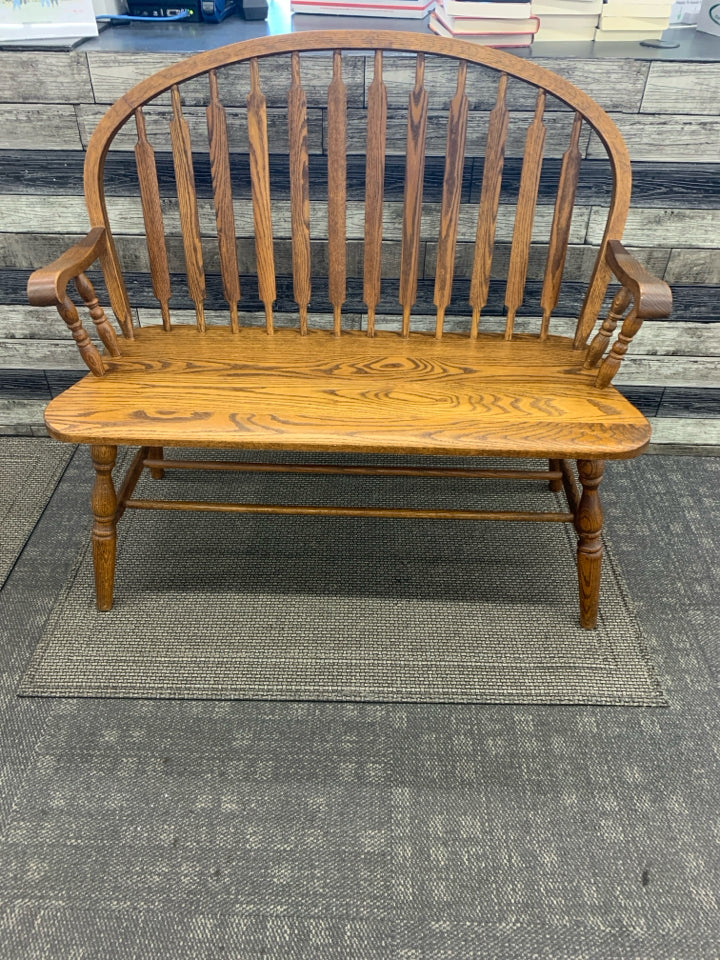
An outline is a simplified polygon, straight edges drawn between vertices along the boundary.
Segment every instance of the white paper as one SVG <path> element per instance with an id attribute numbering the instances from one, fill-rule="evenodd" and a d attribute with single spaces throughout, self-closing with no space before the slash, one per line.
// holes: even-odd
<path id="1" fill-rule="evenodd" d="M 0 41 L 11 40 L 46 39 L 98 35 L 98 30 L 92 0 L 0 0 Z"/>

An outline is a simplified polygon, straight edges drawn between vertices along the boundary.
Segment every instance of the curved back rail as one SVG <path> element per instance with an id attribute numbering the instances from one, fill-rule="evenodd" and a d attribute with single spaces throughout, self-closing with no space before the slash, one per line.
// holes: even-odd
<path id="1" fill-rule="evenodd" d="M 246 115 L 258 297 L 263 304 L 267 333 L 273 333 L 277 285 L 270 156 L 277 152 L 289 156 L 292 287 L 301 334 L 307 333 L 312 281 L 321 273 L 311 265 L 311 202 L 308 133 L 308 95 L 303 83 L 304 56 L 324 51 L 333 57 L 323 114 L 323 151 L 327 156 L 327 292 L 335 333 L 341 333 L 343 304 L 348 300 L 348 130 L 362 121 L 366 126 L 362 288 L 368 335 L 373 335 L 381 297 L 385 209 L 384 184 L 388 141 L 398 137 L 398 122 L 390 120 L 386 76 L 387 55 L 409 55 L 404 74 L 411 76 L 401 150 L 406 154 L 398 280 L 402 335 L 408 335 L 417 296 L 427 215 L 423 192 L 429 130 L 444 125 L 445 156 L 438 228 L 432 232 L 437 264 L 434 271 L 435 335 L 441 337 L 454 290 L 468 134 L 470 98 L 474 98 L 469 70 L 476 64 L 497 74 L 484 136 L 483 181 L 476 203 L 464 199 L 464 210 L 471 208 L 475 241 L 468 300 L 473 314 L 467 325 L 467 336 L 476 337 L 488 300 L 508 130 L 516 114 L 509 100 L 509 82 L 522 81 L 535 89 L 525 143 L 505 288 L 506 338 L 513 338 L 515 318 L 524 300 L 548 124 L 548 97 L 561 102 L 568 127 L 547 247 L 537 337 L 545 339 L 559 298 L 582 156 L 581 138 L 591 130 L 606 148 L 614 186 L 604 235 L 577 323 L 575 345 L 584 346 L 596 322 L 611 276 L 604 253 L 608 240 L 622 237 L 630 200 L 631 178 L 628 150 L 613 120 L 587 94 L 545 68 L 500 51 L 431 35 L 365 30 L 361 31 L 322 31 L 256 39 L 205 52 L 174 64 L 135 86 L 109 109 L 91 137 L 85 165 L 85 190 L 91 225 L 108 231 L 100 258 L 113 310 L 126 333 L 132 325 L 130 303 L 109 221 L 104 188 L 106 158 L 116 135 L 130 121 L 136 127 L 136 156 L 154 292 L 166 330 L 170 328 L 171 279 L 155 151 L 148 135 L 145 107 L 161 95 L 170 93 L 170 134 L 189 295 L 195 306 L 199 331 L 205 327 L 206 275 L 193 161 L 193 136 L 183 109 L 183 83 L 204 76 L 207 88 L 206 120 L 220 268 L 231 330 L 238 331 L 241 292 L 236 241 L 237 201 L 233 202 L 227 110 L 223 103 L 224 68 L 247 61 L 250 65 Z M 287 136 L 283 143 L 271 142 L 262 62 L 283 55 L 287 62 L 286 110 Z M 449 107 L 440 118 L 428 108 L 433 89 L 428 65 L 438 59 L 454 67 Z M 362 112 L 349 107 L 344 52 L 366 54 Z"/>

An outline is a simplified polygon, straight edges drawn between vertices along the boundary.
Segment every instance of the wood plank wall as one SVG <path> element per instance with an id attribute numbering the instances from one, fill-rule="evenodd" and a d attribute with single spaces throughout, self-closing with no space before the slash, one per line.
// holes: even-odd
<path id="1" fill-rule="evenodd" d="M 661 435 L 678 442 L 720 444 L 720 100 L 709 91 L 718 86 L 718 65 L 602 59 L 545 60 L 541 62 L 581 86 L 612 114 L 628 142 L 634 165 L 633 205 L 624 240 L 639 258 L 674 287 L 675 309 L 670 321 L 645 324 L 617 381 L 650 415 L 667 420 Z M 12 398 L 3 410 L 2 397 L 21 397 L 39 377 L 50 392 L 83 366 L 62 322 L 51 311 L 31 308 L 24 297 L 28 272 L 56 256 L 88 228 L 81 187 L 84 152 L 93 129 L 107 106 L 142 78 L 178 59 L 170 54 L 4 53 L 0 60 L 0 381 L 0 428 L 22 418 Z M 587 134 L 581 143 L 584 159 L 564 283 L 555 330 L 569 333 L 602 232 L 610 187 L 601 144 Z M 108 189 L 117 238 L 139 322 L 155 322 L 159 313 L 151 291 L 133 154 L 134 136 L 121 136 L 108 162 Z M 361 56 L 346 61 L 344 78 L 348 89 L 349 181 L 348 229 L 350 234 L 348 272 L 348 325 L 363 325 L 361 236 L 364 189 L 364 127 L 371 68 Z M 385 74 L 390 86 L 387 186 L 389 239 L 385 246 L 383 270 L 388 277 L 398 276 L 406 103 L 411 71 L 401 57 L 387 57 Z M 524 131 L 532 111 L 532 91 L 519 84 L 508 90 L 513 119 L 497 234 L 500 245 L 492 271 L 499 281 L 491 294 L 489 313 L 502 314 L 502 276 L 507 267 Z M 157 151 L 171 266 L 179 295 L 172 312 L 183 319 L 183 262 L 168 136 L 169 100 L 147 109 L 148 133 Z M 437 64 L 427 71 L 430 109 L 425 201 L 430 222 L 440 206 L 446 113 L 455 83 Z M 251 235 L 246 138 L 241 124 L 233 122 L 233 105 L 242 106 L 248 86 L 245 65 L 224 72 L 221 87 L 228 114 L 239 237 Z M 302 76 L 307 93 L 311 184 L 323 184 L 327 168 L 327 88 L 331 75 L 330 58 L 320 57 Z M 536 221 L 548 231 L 570 114 L 549 103 L 547 146 Z M 277 246 L 279 312 L 295 310 L 291 290 L 287 161 L 276 155 L 270 172 L 278 202 L 275 224 L 288 224 Z M 463 221 L 458 248 L 458 283 L 468 278 L 483 160 L 476 158 L 465 164 Z M 269 63 L 262 65 L 271 141 L 287 142 L 285 99 L 288 79 Z M 471 83 L 468 152 L 481 154 L 486 120 L 494 99 L 494 84 Z M 184 111 L 199 149 L 205 140 L 206 86 L 199 80 L 184 87 Z M 216 244 L 207 243 L 208 319 L 226 319 L 223 301 Z M 430 325 L 436 245 L 428 240 L 422 246 L 418 301 L 420 314 L 426 302 Z M 214 227 L 209 162 L 199 155 L 196 166 L 201 223 Z M 328 247 L 322 231 L 326 199 L 313 191 L 313 257 L 325 261 Z M 530 297 L 541 287 L 545 247 L 534 243 L 527 283 Z M 237 243 L 241 273 L 252 274 L 255 253 L 250 239 Z M 261 313 L 249 284 L 243 286 L 247 309 Z M 397 314 L 391 297 L 381 303 L 378 314 Z M 315 309 L 330 314 L 322 302 Z"/>

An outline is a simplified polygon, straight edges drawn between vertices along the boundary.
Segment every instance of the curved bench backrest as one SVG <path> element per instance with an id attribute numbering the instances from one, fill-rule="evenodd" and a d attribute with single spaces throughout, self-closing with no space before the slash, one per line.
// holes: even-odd
<path id="1" fill-rule="evenodd" d="M 206 304 L 219 300 L 220 276 L 233 330 L 240 324 L 240 310 L 263 309 L 269 333 L 273 330 L 275 308 L 298 315 L 300 330 L 306 332 L 309 313 L 327 312 L 339 334 L 347 313 L 365 312 L 370 334 L 378 314 L 398 313 L 398 330 L 407 335 L 416 316 L 433 310 L 435 335 L 443 334 L 445 315 L 466 318 L 453 328 L 476 337 L 482 315 L 506 313 L 505 336 L 512 337 L 520 308 L 542 318 L 535 332 L 545 338 L 559 299 L 568 245 L 585 240 L 584 223 L 573 233 L 572 218 L 581 165 L 590 137 L 597 137 L 607 151 L 613 186 L 606 226 L 575 332 L 575 344 L 583 346 L 595 323 L 610 277 L 602 255 L 608 238 L 621 239 L 630 199 L 631 179 L 628 151 L 616 125 L 600 106 L 570 82 L 536 64 L 500 51 L 431 35 L 366 30 L 311 32 L 252 40 L 199 54 L 162 70 L 133 88 L 108 110 L 89 143 L 85 172 L 86 197 L 92 226 L 106 226 L 110 237 L 102 265 L 113 309 L 126 330 L 132 324 L 130 302 L 106 207 L 105 162 L 110 148 L 135 149 L 153 292 L 169 330 L 172 289 L 186 283 L 200 329 L 204 329 Z M 212 200 L 198 195 L 199 148 L 207 149 Z M 552 205 L 538 205 L 543 164 L 551 164 Z M 528 261 L 538 253 L 544 257 L 543 282 L 528 282 Z M 172 148 L 174 177 L 159 176 L 159 152 Z M 182 235 L 183 269 L 174 264 L 178 233 Z M 519 211 L 511 219 L 500 193 Z M 246 258 L 242 236 L 254 238 Z"/>

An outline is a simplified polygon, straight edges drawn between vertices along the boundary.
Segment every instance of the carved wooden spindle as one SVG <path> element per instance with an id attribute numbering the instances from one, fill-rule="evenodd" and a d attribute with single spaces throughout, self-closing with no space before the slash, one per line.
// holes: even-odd
<path id="1" fill-rule="evenodd" d="M 589 346 L 584 364 L 585 368 L 589 369 L 595 367 L 600 361 L 604 355 L 614 332 L 620 320 L 622 320 L 626 310 L 631 301 L 631 293 L 625 288 L 620 288 L 614 297 L 607 316 L 603 321 L 600 329 Z"/>
<path id="2" fill-rule="evenodd" d="M 113 236 L 108 224 L 107 210 L 103 207 L 103 219 L 106 225 L 105 244 L 105 249 L 101 251 L 99 257 L 111 306 L 116 319 L 122 330 L 125 338 L 129 340 L 134 340 L 133 314 L 131 308 L 123 274 Z"/>
<path id="3" fill-rule="evenodd" d="M 91 445 L 91 454 L 96 476 L 92 496 L 92 510 L 94 518 L 92 537 L 97 609 L 107 611 L 112 608 L 113 602 L 116 550 L 116 527 L 117 499 L 112 474 L 118 447 L 106 445 Z"/>
<path id="4" fill-rule="evenodd" d="M 329 297 L 333 307 L 335 335 L 340 335 L 342 306 L 346 298 L 346 190 L 347 168 L 346 156 L 347 148 L 347 89 L 342 77 L 342 56 L 340 50 L 335 50 L 333 56 L 333 78 L 328 91 L 328 233 L 329 255 Z"/>
<path id="5" fill-rule="evenodd" d="M 583 121 L 582 114 L 576 113 L 573 124 L 569 148 L 564 154 L 554 213 L 547 261 L 541 298 L 543 313 L 541 332 L 541 339 L 546 339 L 548 334 L 550 319 L 558 301 L 570 236 L 571 223 L 581 164 L 581 153 L 579 147 L 579 141 Z"/>
<path id="6" fill-rule="evenodd" d="M 241 296 L 237 250 L 236 232 L 232 192 L 226 111 L 220 100 L 218 79 L 215 69 L 209 72 L 210 101 L 206 109 L 209 143 L 209 150 L 214 196 L 218 243 L 219 248 L 224 296 L 229 305 L 232 333 L 237 333 L 239 329 L 238 302 Z"/>
<path id="7" fill-rule="evenodd" d="M 164 330 L 171 330 L 169 303 L 172 293 L 162 208 L 154 149 L 148 141 L 144 115 L 141 107 L 134 110 L 138 139 L 135 148 L 135 152 L 152 281 L 154 295 L 160 304 Z"/>
<path id="8" fill-rule="evenodd" d="M 308 309 L 311 297 L 311 253 L 307 103 L 307 97 L 301 83 L 300 58 L 299 53 L 293 52 L 291 60 L 292 80 L 288 96 L 288 110 L 291 200 L 293 274 L 294 296 L 299 308 L 301 334 L 306 336 L 308 328 Z"/>
<path id="9" fill-rule="evenodd" d="M 501 74 L 499 82 L 496 104 L 490 116 L 479 209 L 470 297 L 470 303 L 473 309 L 471 337 L 477 339 L 481 313 L 487 303 L 503 170 L 505 146 L 508 132 L 509 114 L 506 106 L 507 74 Z"/>
<path id="10" fill-rule="evenodd" d="M 100 339 L 113 357 L 119 357 L 121 352 L 115 331 L 107 317 L 105 311 L 99 302 L 92 284 L 86 274 L 80 273 L 75 279 L 76 288 L 87 307 L 98 332 Z"/>
<path id="11" fill-rule="evenodd" d="M 364 297 L 368 310 L 367 336 L 374 336 L 376 311 L 381 295 L 383 216 L 384 182 L 388 93 L 382 78 L 382 50 L 375 52 L 373 80 L 368 92 L 368 120 L 366 176 L 364 267 Z"/>
<path id="12" fill-rule="evenodd" d="M 609 385 L 619 369 L 630 344 L 642 325 L 643 319 L 639 317 L 637 307 L 633 306 L 625 318 L 618 336 L 609 353 L 601 365 L 596 378 L 596 387 L 603 388 Z"/>
<path id="13" fill-rule="evenodd" d="M 425 58 L 423 53 L 417 53 L 415 83 L 409 97 L 404 204 L 401 259 L 400 302 L 403 308 L 402 335 L 408 337 L 410 330 L 410 316 L 417 294 L 423 189 L 428 108 L 428 94 L 424 87 Z"/>
<path id="14" fill-rule="evenodd" d="M 447 142 L 440 231 L 438 245 L 434 301 L 437 308 L 436 329 L 436 339 L 442 337 L 445 312 L 450 302 L 453 282 L 459 211 L 461 199 L 469 102 L 465 92 L 467 65 L 466 61 L 461 61 L 458 68 L 456 93 L 451 105 L 448 121 Z"/>
<path id="15" fill-rule="evenodd" d="M 597 625 L 603 551 L 601 536 L 603 524 L 603 513 L 598 489 L 604 472 L 604 461 L 579 460 L 577 463 L 579 476 L 582 487 L 582 494 L 575 518 L 575 526 L 579 539 L 577 553 L 578 581 L 579 585 L 581 626 L 586 629 L 594 629 Z"/>
<path id="16" fill-rule="evenodd" d="M 261 91 L 259 65 L 256 57 L 250 60 L 251 72 L 251 89 L 247 99 L 247 114 L 252 191 L 259 294 L 265 309 L 267 334 L 274 334 L 273 307 L 276 296 L 276 286 L 270 189 L 269 154 L 266 99 Z"/>
<path id="17" fill-rule="evenodd" d="M 206 292 L 202 245 L 194 173 L 190 129 L 183 115 L 179 88 L 174 84 L 172 92 L 173 118 L 170 125 L 173 154 L 189 291 L 196 310 L 198 331 L 205 332 L 204 303 Z"/>
<path id="18" fill-rule="evenodd" d="M 100 377 L 105 373 L 105 369 L 102 357 L 83 326 L 76 306 L 67 295 L 57 306 L 58 312 L 69 328 L 84 361 L 94 375 Z"/>
<path id="19" fill-rule="evenodd" d="M 545 91 L 541 89 L 538 94 L 534 119 L 528 130 L 518 198 L 511 251 L 505 302 L 508 311 L 505 334 L 505 340 L 512 340 L 516 312 L 523 302 L 534 219 L 538 193 L 546 131 L 545 123 L 543 119 L 546 96 Z"/>

